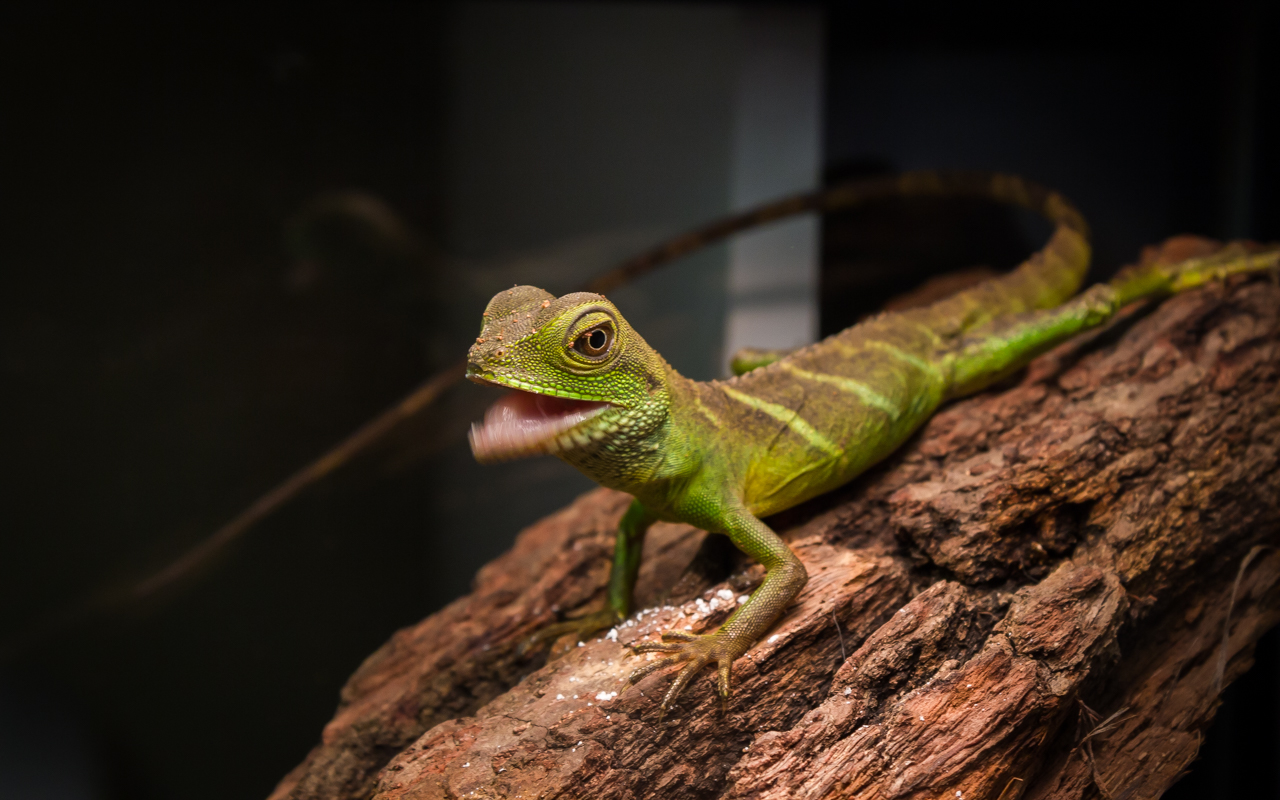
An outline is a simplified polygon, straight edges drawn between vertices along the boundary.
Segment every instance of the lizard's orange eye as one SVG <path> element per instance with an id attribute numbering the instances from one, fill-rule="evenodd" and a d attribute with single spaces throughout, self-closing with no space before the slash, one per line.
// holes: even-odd
<path id="1" fill-rule="evenodd" d="M 600 325 L 579 335 L 573 345 L 573 349 L 584 355 L 594 358 L 606 354 L 613 343 L 614 335 L 612 327 L 608 325 Z"/>

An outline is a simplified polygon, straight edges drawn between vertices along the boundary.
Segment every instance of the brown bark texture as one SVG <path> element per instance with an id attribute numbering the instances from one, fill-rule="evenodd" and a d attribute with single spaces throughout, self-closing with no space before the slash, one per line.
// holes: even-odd
<path id="1" fill-rule="evenodd" d="M 472 594 L 394 636 L 351 676 L 319 745 L 280 784 L 271 798 L 742 798 L 1055 798 L 1155 798 L 1193 762 L 1224 687 L 1250 667 L 1254 643 L 1280 619 L 1280 291 L 1273 276 L 1232 281 L 1129 310 L 1111 325 L 1043 356 L 1010 383 L 946 407 L 892 459 L 843 489 L 771 520 L 810 570 L 809 585 L 761 643 L 734 664 L 734 693 L 724 712 L 708 668 L 661 724 L 656 706 L 671 675 L 653 674 L 625 692 L 627 674 L 642 662 L 623 647 L 671 628 L 710 631 L 760 576 L 759 567 L 720 555 L 719 540 L 685 526 L 660 524 L 649 535 L 639 589 L 643 613 L 553 660 L 517 654 L 517 644 L 543 625 L 601 604 L 615 526 L 629 498 L 600 489 L 520 533 L 510 551 L 480 571 Z M 1143 254 L 1171 261 L 1214 251 L 1212 242 L 1181 236 Z"/>

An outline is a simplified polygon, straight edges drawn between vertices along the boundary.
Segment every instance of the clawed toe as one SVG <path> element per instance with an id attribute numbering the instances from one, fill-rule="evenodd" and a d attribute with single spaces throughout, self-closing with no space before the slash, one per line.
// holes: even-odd
<path id="1" fill-rule="evenodd" d="M 688 631 L 676 630 L 669 630 L 661 634 L 661 637 L 664 642 L 691 642 L 702 638 L 698 635 Z"/>
<path id="2" fill-rule="evenodd" d="M 643 642 L 629 645 L 633 655 L 638 655 L 653 652 L 675 653 L 685 650 L 688 643 L 695 642 L 705 637 L 685 631 L 674 630 L 661 633 L 662 642 Z"/>
<path id="3" fill-rule="evenodd" d="M 638 655 L 655 652 L 678 652 L 685 648 L 683 644 L 663 642 L 644 642 L 630 645 L 633 654 Z"/>
<path id="4" fill-rule="evenodd" d="M 669 657 L 657 660 L 633 670 L 628 678 L 628 683 L 633 684 L 637 683 L 652 673 L 673 665 L 680 662 L 680 656 L 669 656 Z"/>
<path id="5" fill-rule="evenodd" d="M 664 717 L 666 713 L 674 704 L 679 695 L 700 670 L 708 663 L 709 659 L 705 656 L 699 656 L 684 666 L 676 676 L 665 695 L 659 709 L 659 722 Z"/>

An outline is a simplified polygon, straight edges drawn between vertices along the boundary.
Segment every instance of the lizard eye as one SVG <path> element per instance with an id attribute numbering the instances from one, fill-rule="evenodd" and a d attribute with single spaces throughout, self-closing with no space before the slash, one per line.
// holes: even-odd
<path id="1" fill-rule="evenodd" d="M 582 333 L 574 342 L 573 349 L 582 354 L 594 358 L 607 353 L 613 342 L 614 334 L 612 327 L 606 324 L 598 326 Z"/>

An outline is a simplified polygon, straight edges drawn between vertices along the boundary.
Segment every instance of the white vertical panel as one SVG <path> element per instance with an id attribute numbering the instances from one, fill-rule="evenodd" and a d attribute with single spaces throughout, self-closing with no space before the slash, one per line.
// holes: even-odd
<path id="1" fill-rule="evenodd" d="M 822 141 L 823 20 L 820 8 L 747 7 L 743 9 L 743 47 L 735 107 L 731 203 L 737 211 L 783 195 L 816 188 L 820 181 Z M 791 347 L 814 341 L 818 328 L 819 223 L 814 216 L 779 223 L 736 238 L 730 245 L 724 362 L 740 347 Z"/>

